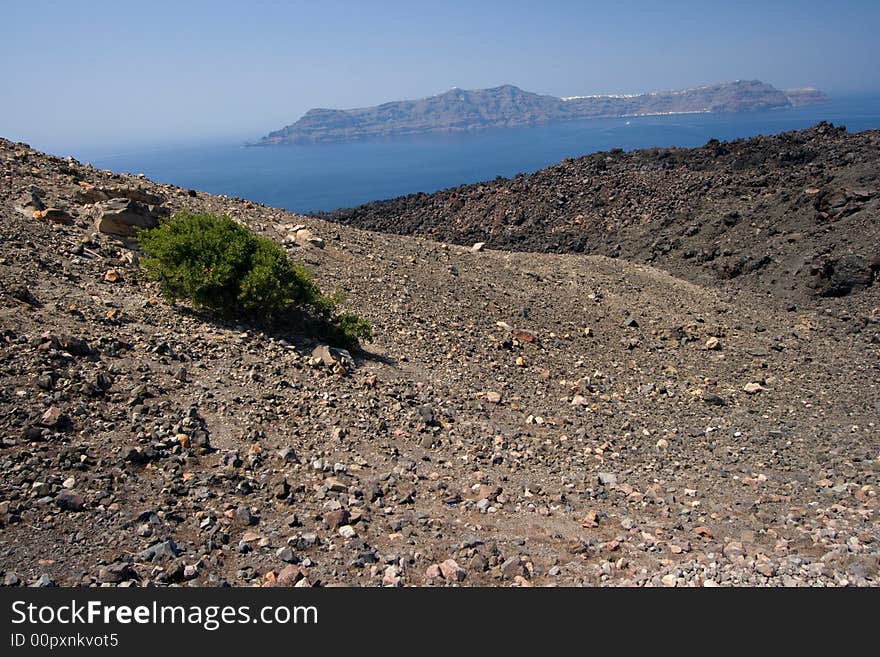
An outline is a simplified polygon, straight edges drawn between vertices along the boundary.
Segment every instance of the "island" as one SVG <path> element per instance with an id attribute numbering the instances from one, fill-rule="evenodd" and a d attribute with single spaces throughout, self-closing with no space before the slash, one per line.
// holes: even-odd
<path id="1" fill-rule="evenodd" d="M 509 84 L 488 89 L 474 90 L 452 89 L 444 93 L 421 99 L 388 102 L 374 107 L 351 109 L 311 109 L 296 122 L 262 137 L 255 145 L 267 145 L 357 141 L 366 139 L 443 132 L 462 132 L 482 129 L 528 126 L 575 120 L 694 113 L 745 112 L 791 108 L 827 101 L 827 95 L 811 87 L 782 90 L 758 80 L 738 81 L 706 85 L 680 90 L 641 93 L 560 97 L 529 92 Z"/>

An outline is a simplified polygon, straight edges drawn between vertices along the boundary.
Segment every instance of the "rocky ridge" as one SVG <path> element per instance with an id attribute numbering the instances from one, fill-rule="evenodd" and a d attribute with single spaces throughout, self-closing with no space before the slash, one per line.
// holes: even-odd
<path id="1" fill-rule="evenodd" d="M 694 284 L 648 265 L 599 256 L 510 252 L 372 232 L 294 215 L 242 199 L 205 195 L 39 153 L 23 145 L 0 140 L 0 572 L 4 585 L 63 586 L 232 585 L 242 586 L 565 585 L 707 586 L 750 585 L 875 585 L 879 582 L 877 379 L 877 314 L 860 311 L 863 294 L 830 299 L 828 309 L 788 308 L 750 290 Z M 146 222 L 183 207 L 225 213 L 274 239 L 313 269 L 323 289 L 345 289 L 349 307 L 372 321 L 377 340 L 360 353 L 346 354 L 298 336 L 227 323 L 158 300 L 127 237 L 100 231 L 103 217 L 131 211 L 121 223 Z"/>
<path id="2" fill-rule="evenodd" d="M 373 230 L 416 235 L 468 245 L 482 241 L 490 248 L 529 251 L 602 254 L 661 267 L 696 283 L 733 290 L 750 289 L 795 306 L 833 305 L 833 299 L 860 291 L 865 312 L 880 304 L 875 280 L 880 270 L 880 176 L 880 130 L 855 133 L 824 123 L 810 129 L 729 142 L 711 141 L 699 149 L 671 148 L 602 152 L 563 162 L 537 172 L 444 190 L 433 194 L 415 194 L 318 215 L 326 219 Z"/>

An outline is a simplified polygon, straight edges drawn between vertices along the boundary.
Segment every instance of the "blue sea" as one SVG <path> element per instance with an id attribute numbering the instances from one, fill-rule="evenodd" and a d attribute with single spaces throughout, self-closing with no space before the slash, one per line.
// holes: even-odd
<path id="1" fill-rule="evenodd" d="M 240 142 L 149 149 L 118 153 L 92 153 L 86 148 L 72 155 L 95 166 L 124 172 L 141 173 L 154 180 L 213 193 L 241 197 L 300 213 L 333 209 L 416 192 L 429 192 L 458 185 L 538 170 L 563 159 L 615 148 L 630 149 L 673 146 L 690 147 L 702 145 L 712 138 L 727 140 L 808 127 L 824 119 L 853 131 L 880 128 L 880 95 L 834 99 L 823 105 L 793 109 L 737 114 L 693 114 L 590 120 L 526 128 L 482 130 L 464 134 L 443 134 L 352 143 L 258 147 L 248 147 Z"/>

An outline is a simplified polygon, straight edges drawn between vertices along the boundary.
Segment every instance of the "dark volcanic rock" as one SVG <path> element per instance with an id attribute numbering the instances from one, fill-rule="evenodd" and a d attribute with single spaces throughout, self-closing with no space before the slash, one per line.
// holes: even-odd
<path id="1" fill-rule="evenodd" d="M 138 559 L 142 561 L 155 561 L 159 562 L 173 559 L 182 554 L 183 550 L 181 550 L 173 540 L 169 539 L 152 545 L 138 554 Z"/>
<path id="2" fill-rule="evenodd" d="M 846 295 L 855 290 L 870 286 L 874 280 L 874 271 L 866 259 L 857 255 L 846 255 L 833 260 L 827 260 L 814 270 L 815 281 L 814 285 L 817 293 L 822 296 L 829 297 L 837 297 Z"/>
<path id="3" fill-rule="evenodd" d="M 122 562 L 117 562 L 101 568 L 98 574 L 98 580 L 103 583 L 117 583 L 138 577 L 133 567 L 130 563 Z"/>
<path id="4" fill-rule="evenodd" d="M 462 186 L 429 194 L 415 194 L 318 215 L 329 220 L 371 230 L 416 235 L 469 246 L 484 241 L 488 248 L 559 253 L 586 253 L 638 261 L 664 268 L 697 283 L 714 285 L 722 281 L 772 294 L 802 305 L 818 297 L 837 297 L 872 286 L 877 268 L 876 244 L 880 243 L 880 196 L 875 191 L 880 184 L 876 163 L 880 157 L 877 133 L 848 134 L 845 129 L 822 123 L 810 129 L 729 142 L 710 141 L 703 148 L 685 149 L 673 148 L 603 152 L 568 160 L 532 174 Z"/>
<path id="5" fill-rule="evenodd" d="M 56 503 L 60 509 L 71 511 L 81 511 L 84 507 L 84 497 L 72 490 L 61 490 L 55 498 Z"/>

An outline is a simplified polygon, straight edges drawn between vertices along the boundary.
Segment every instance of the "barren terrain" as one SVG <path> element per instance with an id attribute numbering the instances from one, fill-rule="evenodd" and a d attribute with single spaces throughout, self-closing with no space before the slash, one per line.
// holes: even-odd
<path id="1" fill-rule="evenodd" d="M 745 169 L 752 186 L 721 167 L 679 172 L 674 151 L 638 180 L 624 172 L 625 191 L 613 192 L 611 179 L 592 172 L 582 188 L 603 199 L 602 213 L 527 211 L 526 226 L 543 216 L 545 234 L 573 235 L 565 222 L 579 215 L 604 227 L 595 254 L 513 252 L 495 248 L 561 250 L 504 228 L 502 199 L 516 182 L 495 182 L 436 198 L 462 206 L 452 214 L 417 205 L 393 213 L 401 229 L 439 239 L 385 234 L 293 215 L 245 200 L 192 192 L 42 154 L 22 145 L 0 140 L 0 572 L 6 585 L 582 585 L 692 586 L 741 585 L 875 585 L 880 584 L 878 323 L 876 171 L 879 133 L 809 135 L 791 152 L 815 151 L 849 173 L 808 161 Z M 322 288 L 347 292 L 347 307 L 371 320 L 376 338 L 359 353 L 321 352 L 309 338 L 220 321 L 158 299 L 157 288 L 143 277 L 132 244 L 94 229 L 101 203 L 120 196 L 153 205 L 224 212 L 284 245 L 313 270 Z M 857 255 L 864 272 L 847 290 L 827 291 L 835 274 L 805 271 L 786 279 L 793 244 L 826 245 L 826 261 Z M 730 278 L 720 265 L 767 249 L 772 262 Z M 668 203 L 676 210 L 659 224 L 640 219 L 642 207 Z M 718 243 L 716 258 L 686 257 L 687 249 Z M 587 157 L 585 167 L 607 160 L 611 171 L 631 154 Z M 383 229 L 394 224 L 385 210 L 362 225 Z M 296 225 L 308 227 L 315 240 L 295 240 Z M 532 198 L 544 209 L 551 183 Z M 570 204 L 574 190 L 564 184 L 556 191 Z M 764 213 L 760 204 L 787 196 Z M 493 207 L 473 204 L 477 194 Z"/>

